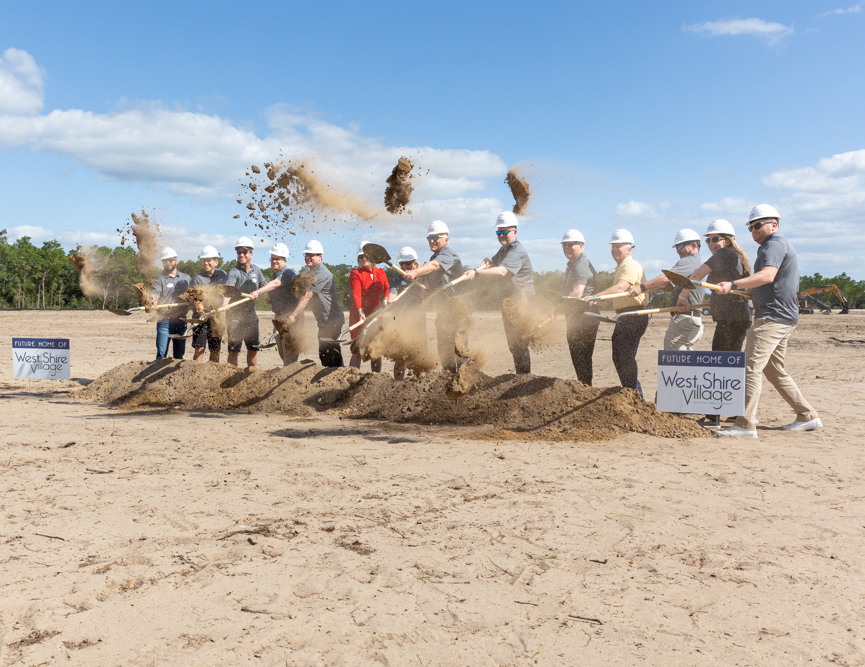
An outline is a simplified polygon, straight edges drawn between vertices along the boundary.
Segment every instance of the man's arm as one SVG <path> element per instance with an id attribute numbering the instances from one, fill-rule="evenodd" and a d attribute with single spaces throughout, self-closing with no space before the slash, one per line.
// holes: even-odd
<path id="1" fill-rule="evenodd" d="M 700 281 L 710 273 L 712 269 L 709 265 L 704 263 L 690 276 L 690 280 Z M 677 300 L 677 306 L 688 306 L 687 300 L 689 295 L 692 290 L 684 287 Z"/>
<path id="2" fill-rule="evenodd" d="M 662 289 L 670 283 L 669 279 L 662 274 L 645 283 L 645 291 L 649 291 Z M 643 293 L 640 284 L 632 285 L 628 285 L 628 296 L 635 297 Z"/>
<path id="3" fill-rule="evenodd" d="M 434 260 L 430 260 L 417 268 L 405 272 L 406 277 L 412 280 L 425 275 L 428 275 L 442 268 L 438 261 Z"/>
<path id="4" fill-rule="evenodd" d="M 778 267 L 766 266 L 759 271 L 749 276 L 736 281 L 736 289 L 749 289 L 772 283 L 774 281 L 778 271 Z M 732 288 L 732 282 L 723 282 L 718 284 L 720 288 L 718 294 L 728 294 Z"/>
<path id="5" fill-rule="evenodd" d="M 288 318 L 292 323 L 296 321 L 296 319 L 304 310 L 307 306 L 314 294 L 312 291 L 307 291 L 304 295 L 299 301 L 297 305 Z"/>

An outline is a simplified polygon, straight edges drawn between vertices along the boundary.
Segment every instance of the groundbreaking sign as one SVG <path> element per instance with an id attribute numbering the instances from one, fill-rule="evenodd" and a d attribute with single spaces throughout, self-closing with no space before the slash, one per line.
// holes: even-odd
<path id="1" fill-rule="evenodd" d="M 745 352 L 724 352 L 659 350 L 658 354 L 657 397 L 657 409 L 664 412 L 727 415 L 736 416 L 744 415 L 745 378 Z"/>
<path id="2" fill-rule="evenodd" d="M 69 339 L 37 338 L 12 338 L 13 376 L 16 379 L 70 379 L 70 348 Z"/>

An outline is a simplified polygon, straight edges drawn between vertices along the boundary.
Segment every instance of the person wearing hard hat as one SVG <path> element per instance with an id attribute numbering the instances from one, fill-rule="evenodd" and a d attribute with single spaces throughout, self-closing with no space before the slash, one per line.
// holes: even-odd
<path id="1" fill-rule="evenodd" d="M 259 326 L 258 316 L 255 311 L 255 300 L 250 300 L 237 307 L 227 311 L 228 363 L 237 367 L 241 349 L 244 344 L 247 350 L 247 367 L 252 368 L 257 367 L 257 354 L 260 349 Z M 235 244 L 237 263 L 228 273 L 226 284 L 235 287 L 243 293 L 249 295 L 268 282 L 259 267 L 253 264 L 253 241 L 247 237 L 240 237 Z M 233 300 L 225 296 L 224 306 Z"/>
<path id="2" fill-rule="evenodd" d="M 778 234 L 780 215 L 773 206 L 761 204 L 752 209 L 747 226 L 754 241 L 759 244 L 752 275 L 736 280 L 719 282 L 719 294 L 728 294 L 731 289 L 750 289 L 754 311 L 754 320 L 746 335 L 745 345 L 746 363 L 745 396 L 745 414 L 737 418 L 734 426 L 716 432 L 720 436 L 757 438 L 757 411 L 764 375 L 796 413 L 796 419 L 781 429 L 807 431 L 822 428 L 822 422 L 817 412 L 805 398 L 785 368 L 785 357 L 789 339 L 798 324 L 799 316 L 798 305 L 799 275 L 797 255 L 790 241 Z"/>
<path id="3" fill-rule="evenodd" d="M 584 315 L 587 308 L 584 303 L 572 299 L 563 302 L 566 321 L 566 338 L 573 365 L 578 378 L 584 385 L 591 386 L 593 378 L 593 355 L 598 329 L 599 319 Z M 581 298 L 593 295 L 597 290 L 596 271 L 592 264 L 584 253 L 585 240 L 581 232 L 575 229 L 570 229 L 565 232 L 561 242 L 563 252 L 568 261 L 562 283 L 561 296 Z M 594 312 L 598 312 L 596 308 L 590 307 Z"/>
<path id="4" fill-rule="evenodd" d="M 689 277 L 693 280 L 700 281 L 706 279 L 711 283 L 717 284 L 721 282 L 739 280 L 751 274 L 748 255 L 739 247 L 735 240 L 735 228 L 727 220 L 719 219 L 710 223 L 704 236 L 712 256 Z M 712 351 L 741 351 L 747 331 L 751 324 L 751 312 L 746 300 L 741 296 L 733 294 L 722 295 L 712 290 L 710 294 L 710 312 L 715 323 L 715 330 L 712 342 Z M 704 426 L 715 426 L 718 422 L 717 415 L 706 415 L 697 422 Z M 681 306 L 689 305 L 688 297 L 691 290 L 683 289 L 679 295 L 676 305 Z"/>
<path id="5" fill-rule="evenodd" d="M 416 289 L 399 300 L 399 306 L 393 305 L 396 310 L 395 318 L 397 319 L 408 345 L 417 347 L 419 352 L 427 349 L 427 336 L 426 313 L 422 306 L 423 296 L 421 289 Z M 398 259 L 399 266 L 404 272 L 408 273 L 419 268 L 417 252 L 411 247 L 406 246 L 399 250 Z M 411 286 L 411 279 L 397 273 L 390 280 L 388 301 L 394 301 L 397 297 Z M 393 375 L 395 380 L 404 380 L 406 367 L 395 361 Z"/>
<path id="6" fill-rule="evenodd" d="M 276 338 L 277 350 L 285 366 L 297 361 L 300 353 L 292 347 L 289 333 L 279 326 L 280 321 L 287 320 L 287 316 L 297 307 L 298 300 L 291 291 L 291 284 L 295 277 L 296 273 L 285 265 L 289 256 L 288 247 L 283 243 L 277 243 L 270 249 L 270 267 L 273 272 L 273 278 L 266 284 L 250 293 L 251 299 L 257 299 L 262 295 L 267 294 L 274 314 L 273 323 L 274 330 L 277 334 Z"/>
<path id="7" fill-rule="evenodd" d="M 632 258 L 632 251 L 635 246 L 633 235 L 627 230 L 621 229 L 614 231 L 610 241 L 611 254 L 617 265 L 614 273 L 613 284 L 610 288 L 597 293 L 596 296 L 622 293 L 626 295 L 612 299 L 612 306 L 618 314 L 643 309 L 647 302 L 647 296 L 644 289 L 638 289 L 634 295 L 630 293 L 631 288 L 645 283 L 646 277 L 641 265 Z M 638 366 L 636 357 L 641 339 L 647 329 L 649 320 L 648 315 L 635 315 L 618 319 L 611 338 L 613 362 L 622 386 L 635 389 L 643 396 L 642 388 L 638 378 Z"/>
<path id="8" fill-rule="evenodd" d="M 227 280 L 227 274 L 224 270 L 217 268 L 220 260 L 220 255 L 215 247 L 209 245 L 204 247 L 198 257 L 203 269 L 192 278 L 192 287 L 201 287 L 207 292 L 205 301 L 201 305 L 202 310 L 212 310 L 222 305 L 222 300 L 215 292 L 216 286 L 225 284 Z M 204 363 L 205 348 L 209 349 L 209 362 L 218 363 L 221 349 L 221 336 L 214 331 L 213 325 L 209 320 L 197 325 L 193 329 L 192 345 L 194 350 L 193 360 L 199 363 Z"/>
<path id="9" fill-rule="evenodd" d="M 463 275 L 465 269 L 458 255 L 449 244 L 449 229 L 443 221 L 435 220 L 430 223 L 427 230 L 427 239 L 432 255 L 429 260 L 417 268 L 406 272 L 410 280 L 418 279 L 429 288 L 446 288 L 454 280 Z M 439 299 L 435 325 L 439 358 L 443 368 L 450 371 L 456 371 L 458 364 L 456 352 L 458 335 L 461 339 L 460 347 L 464 348 L 467 343 L 467 332 L 469 324 L 467 312 L 461 303 L 453 301 L 456 295 L 455 288 L 451 287 L 440 293 L 444 297 Z"/>
<path id="10" fill-rule="evenodd" d="M 163 271 L 154 278 L 151 293 L 151 300 L 154 306 L 178 302 L 178 297 L 186 291 L 190 285 L 191 280 L 188 275 L 177 270 L 178 261 L 176 252 L 171 247 L 165 247 L 161 256 Z M 156 359 L 166 358 L 168 351 L 169 335 L 178 337 L 171 338 L 172 346 L 172 355 L 174 359 L 182 359 L 185 352 L 186 340 L 182 337 L 186 329 L 186 325 L 180 318 L 185 316 L 189 308 L 189 304 L 184 303 L 169 309 L 158 309 L 157 314 L 157 333 L 156 340 L 157 354 Z"/>
<path id="11" fill-rule="evenodd" d="M 312 282 L 306 292 L 288 318 L 291 323 L 295 323 L 308 304 L 314 315 L 319 329 L 319 358 L 324 367 L 340 367 L 344 366 L 339 336 L 345 321 L 344 314 L 339 304 L 337 287 L 333 275 L 322 262 L 323 254 L 323 246 L 318 240 L 309 240 L 304 249 L 304 261 L 309 271 Z"/>
<path id="12" fill-rule="evenodd" d="M 664 350 L 693 350 L 696 343 L 703 335 L 702 319 L 699 311 L 688 311 L 683 313 L 671 313 L 671 319 L 665 334 Z M 684 277 L 692 275 L 703 263 L 700 255 L 701 239 L 698 233 L 690 229 L 682 229 L 677 232 L 673 246 L 680 258 L 670 270 Z M 634 296 L 647 292 L 671 287 L 670 281 L 665 275 L 661 274 L 643 284 L 632 286 L 629 290 L 629 295 Z M 703 303 L 706 288 L 698 287 L 689 291 L 687 298 L 687 306 L 697 306 Z M 672 285 L 671 303 L 675 305 L 683 288 Z"/>
<path id="13" fill-rule="evenodd" d="M 505 300 L 511 299 L 515 306 L 513 310 L 504 308 L 502 312 L 505 331 L 508 345 L 513 357 L 516 373 L 531 373 L 531 360 L 528 342 L 519 324 L 512 319 L 515 314 L 525 310 L 528 298 L 534 295 L 533 270 L 527 251 L 521 242 L 517 239 L 518 223 L 517 215 L 510 211 L 499 213 L 495 223 L 496 235 L 501 247 L 492 258 L 485 258 L 477 270 L 466 271 L 467 280 L 473 280 L 476 276 L 499 279 L 500 295 L 504 306 Z"/>
<path id="14" fill-rule="evenodd" d="M 387 298 L 389 287 L 387 276 L 384 270 L 376 266 L 366 257 L 364 246 L 367 242 L 363 240 L 358 246 L 356 255 L 358 267 L 350 271 L 349 278 L 349 285 L 352 299 L 350 305 L 349 324 L 353 325 L 364 320 L 381 307 L 383 299 Z M 350 366 L 360 369 L 362 360 L 360 352 L 354 351 L 351 357 Z M 382 364 L 382 358 L 371 359 L 371 372 L 381 372 Z M 356 341 L 365 326 L 361 325 L 351 331 L 351 339 Z"/>

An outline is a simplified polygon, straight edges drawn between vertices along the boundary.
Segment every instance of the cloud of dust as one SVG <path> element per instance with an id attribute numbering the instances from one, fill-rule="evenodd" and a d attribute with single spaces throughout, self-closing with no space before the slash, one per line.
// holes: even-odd
<path id="1" fill-rule="evenodd" d="M 405 304 L 399 302 L 390 307 L 373 322 L 365 327 L 361 335 L 357 340 L 357 349 L 363 359 L 367 360 L 385 357 L 416 373 L 428 372 L 435 368 L 437 361 L 435 355 L 428 350 L 425 325 L 426 311 L 423 304 Z"/>
<path id="2" fill-rule="evenodd" d="M 158 224 L 151 222 L 148 213 L 142 210 L 140 214 L 131 213 L 131 224 L 128 220 L 124 226 L 116 230 L 121 236 L 121 245 L 125 245 L 127 237 L 131 235 L 134 239 L 138 250 L 136 256 L 135 264 L 139 271 L 145 275 L 153 276 L 157 271 L 155 263 L 159 254 L 160 241 L 163 231 Z"/>
<path id="3" fill-rule="evenodd" d="M 103 292 L 102 286 L 98 278 L 98 274 L 90 254 L 93 248 L 77 245 L 75 254 L 70 254 L 69 259 L 73 266 L 79 273 L 79 286 L 85 296 L 102 298 Z"/>
<path id="4" fill-rule="evenodd" d="M 311 330 L 307 330 L 305 334 L 300 321 L 293 324 L 287 319 L 289 314 L 285 314 L 284 317 L 274 318 L 273 323 L 274 330 L 278 332 L 283 343 L 288 352 L 292 354 L 299 354 L 309 349 L 314 342 L 314 335 Z"/>

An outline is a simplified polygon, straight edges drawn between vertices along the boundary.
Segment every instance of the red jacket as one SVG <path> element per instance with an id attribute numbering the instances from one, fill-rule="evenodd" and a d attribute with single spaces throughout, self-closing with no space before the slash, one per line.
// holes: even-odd
<path id="1" fill-rule="evenodd" d="M 389 283 L 385 271 L 378 267 L 373 267 L 372 271 L 356 268 L 351 271 L 349 281 L 352 298 L 350 309 L 350 324 L 354 324 L 360 319 L 358 310 L 363 309 L 367 317 L 381 306 L 381 300 L 389 292 Z M 363 327 L 359 327 L 351 333 L 358 334 Z"/>

